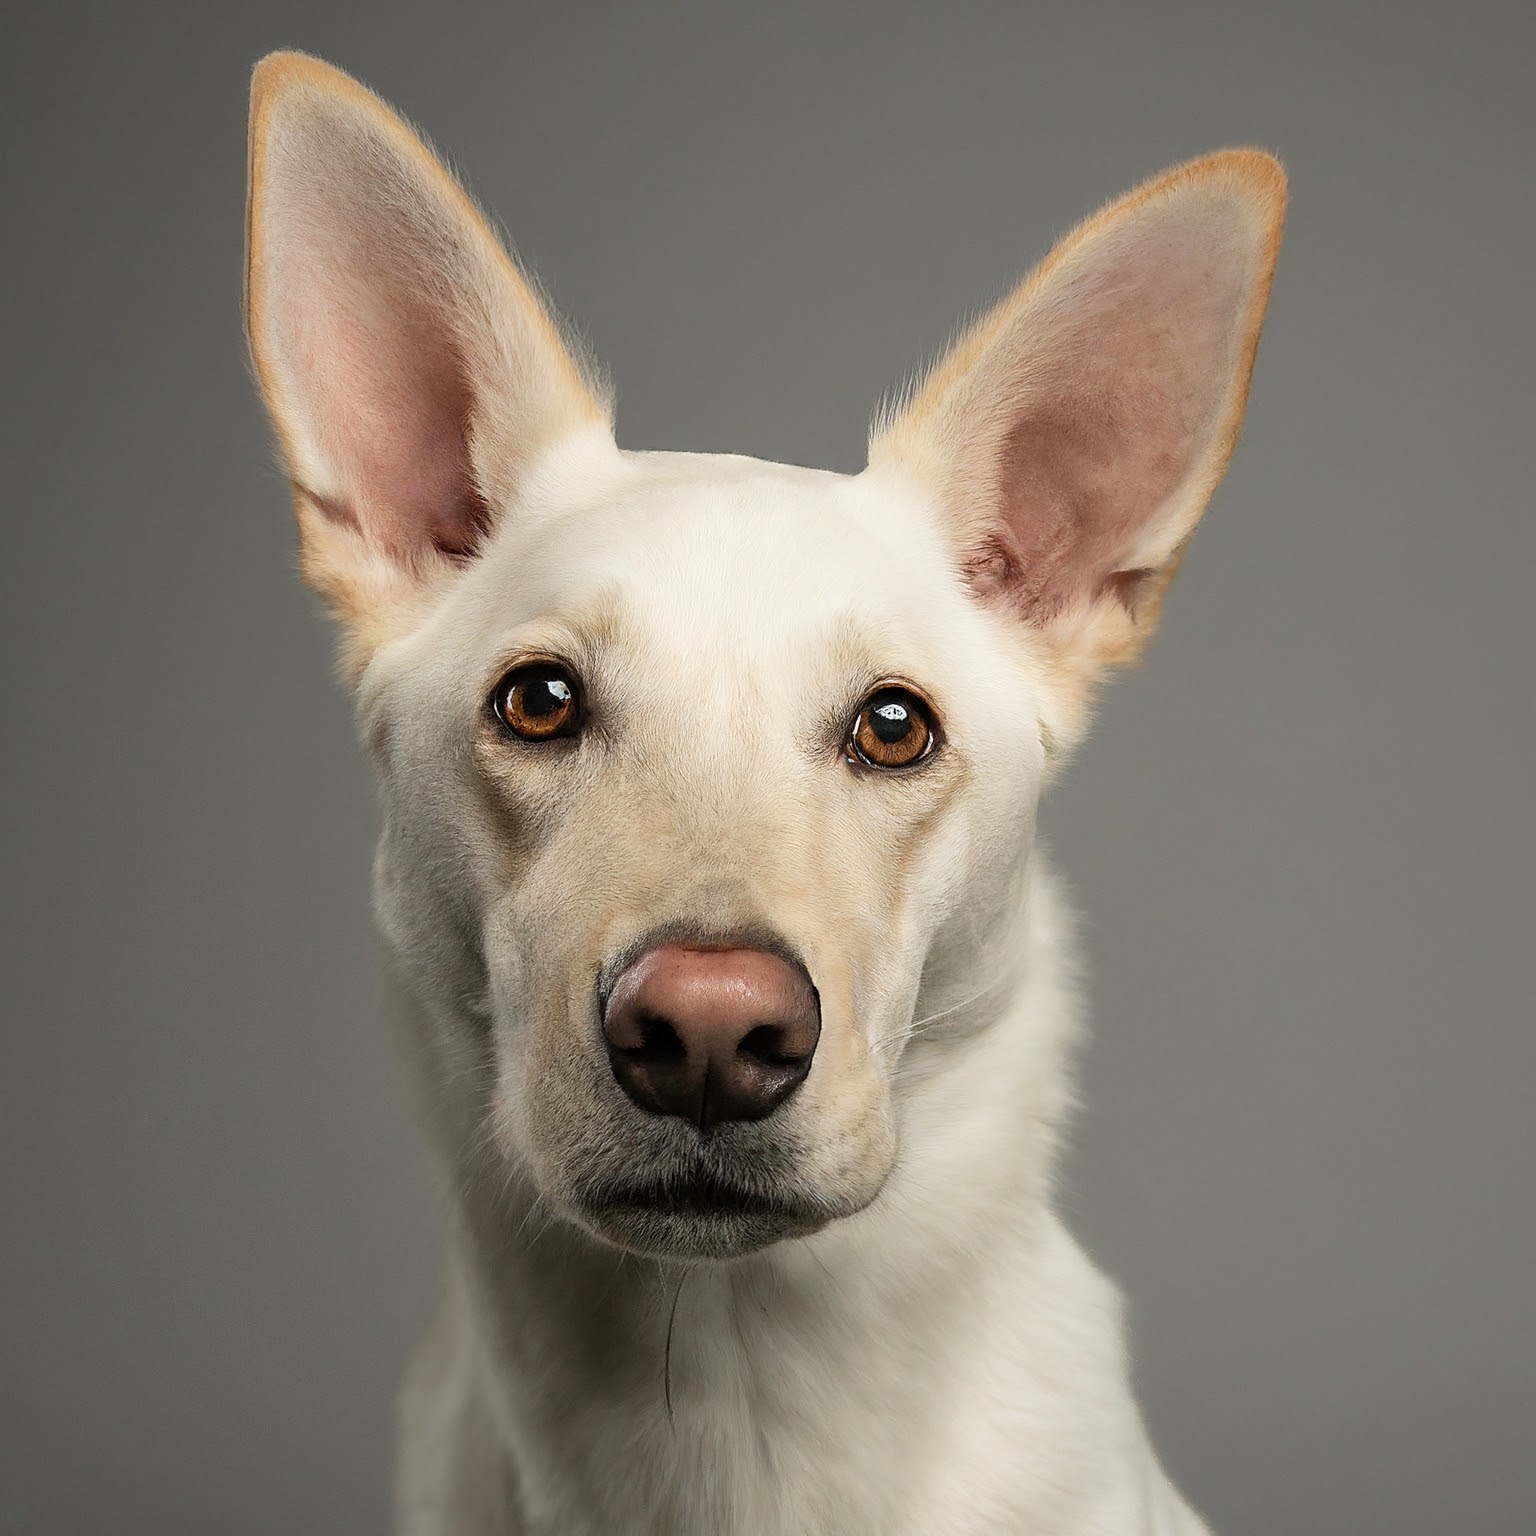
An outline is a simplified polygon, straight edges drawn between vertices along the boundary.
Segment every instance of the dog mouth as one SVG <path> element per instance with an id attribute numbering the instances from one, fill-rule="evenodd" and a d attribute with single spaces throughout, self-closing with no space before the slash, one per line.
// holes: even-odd
<path id="1" fill-rule="evenodd" d="M 744 1184 L 703 1170 L 645 1182 L 607 1181 L 586 1186 L 576 1200 L 583 1218 L 600 1236 L 625 1249 L 658 1257 L 724 1258 L 741 1256 L 787 1238 L 805 1236 L 821 1228 L 840 1213 L 817 1202 L 753 1190 Z"/>

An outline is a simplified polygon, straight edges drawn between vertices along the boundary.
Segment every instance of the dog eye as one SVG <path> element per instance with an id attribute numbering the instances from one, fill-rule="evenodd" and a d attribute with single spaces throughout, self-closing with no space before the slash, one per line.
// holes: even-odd
<path id="1" fill-rule="evenodd" d="M 849 761 L 880 769 L 896 769 L 911 766 L 928 756 L 937 743 L 937 730 L 930 707 L 915 694 L 904 688 L 891 686 L 879 689 L 865 701 L 852 725 L 845 749 Z"/>
<path id="2" fill-rule="evenodd" d="M 505 727 L 518 737 L 532 742 L 573 736 L 579 732 L 582 722 L 580 691 L 574 675 L 560 663 L 540 661 L 513 668 L 498 684 L 491 701 L 494 712 Z"/>

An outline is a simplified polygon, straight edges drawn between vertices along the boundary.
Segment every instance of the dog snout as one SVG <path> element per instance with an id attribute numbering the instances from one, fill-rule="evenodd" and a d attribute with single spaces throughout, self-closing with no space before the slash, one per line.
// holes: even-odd
<path id="1" fill-rule="evenodd" d="M 603 1012 L 603 1030 L 614 1075 L 630 1099 L 652 1114 L 681 1116 L 705 1131 L 722 1122 L 764 1119 L 786 1100 L 807 1077 L 821 1032 L 820 998 L 806 973 L 773 953 L 753 948 L 713 949 L 667 944 L 653 948 L 631 963 L 616 980 Z"/>

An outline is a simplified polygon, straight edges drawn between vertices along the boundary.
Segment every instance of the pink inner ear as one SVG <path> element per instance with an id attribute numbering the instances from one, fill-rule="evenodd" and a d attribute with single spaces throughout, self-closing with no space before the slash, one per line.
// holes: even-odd
<path id="1" fill-rule="evenodd" d="M 485 266 L 459 209 L 452 207 L 420 168 L 366 119 L 322 97 L 270 132 L 259 253 L 265 277 L 264 334 L 299 482 L 323 514 L 361 530 L 397 559 L 434 549 L 458 558 L 473 551 L 487 524 L 487 506 L 475 480 L 470 434 L 486 403 L 476 395 L 486 382 L 486 348 L 471 356 L 469 335 L 486 327 Z"/>
<path id="2" fill-rule="evenodd" d="M 1182 513 L 1225 418 L 1251 266 L 1251 241 L 1245 243 L 1241 208 L 1212 199 L 1193 198 L 1133 215 L 1066 258 L 1072 270 L 1050 273 L 1020 319 L 978 371 L 965 411 L 991 392 L 996 511 L 966 567 L 979 593 L 1006 601 L 1038 619 L 1108 592 L 1132 605 L 1141 578 L 1168 560 L 1187 531 Z"/>
<path id="3" fill-rule="evenodd" d="M 373 285 L 350 291 L 334 278 L 297 295 L 288 321 L 303 360 L 296 380 L 335 476 L 333 490 L 314 499 L 325 514 L 356 525 L 397 556 L 428 546 L 454 557 L 469 555 L 485 531 L 488 509 L 473 477 L 469 432 L 475 403 L 464 358 L 456 345 L 451 318 L 401 285 L 374 274 Z"/>

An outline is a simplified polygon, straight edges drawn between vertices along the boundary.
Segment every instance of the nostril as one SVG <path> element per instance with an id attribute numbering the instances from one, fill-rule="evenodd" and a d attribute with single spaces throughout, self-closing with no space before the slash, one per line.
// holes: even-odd
<path id="1" fill-rule="evenodd" d="M 781 1025 L 763 1024 L 752 1029 L 738 1044 L 737 1051 L 764 1065 L 773 1066 L 795 1066 L 805 1060 L 810 1053 L 800 1047 L 800 1043 L 794 1038 L 795 1032 Z"/>
<path id="2" fill-rule="evenodd" d="M 664 1016 L 644 1011 L 635 1019 L 640 1031 L 639 1044 L 625 1048 L 625 1054 L 637 1060 L 657 1063 L 682 1060 L 687 1056 L 687 1049 L 674 1024 Z"/>

